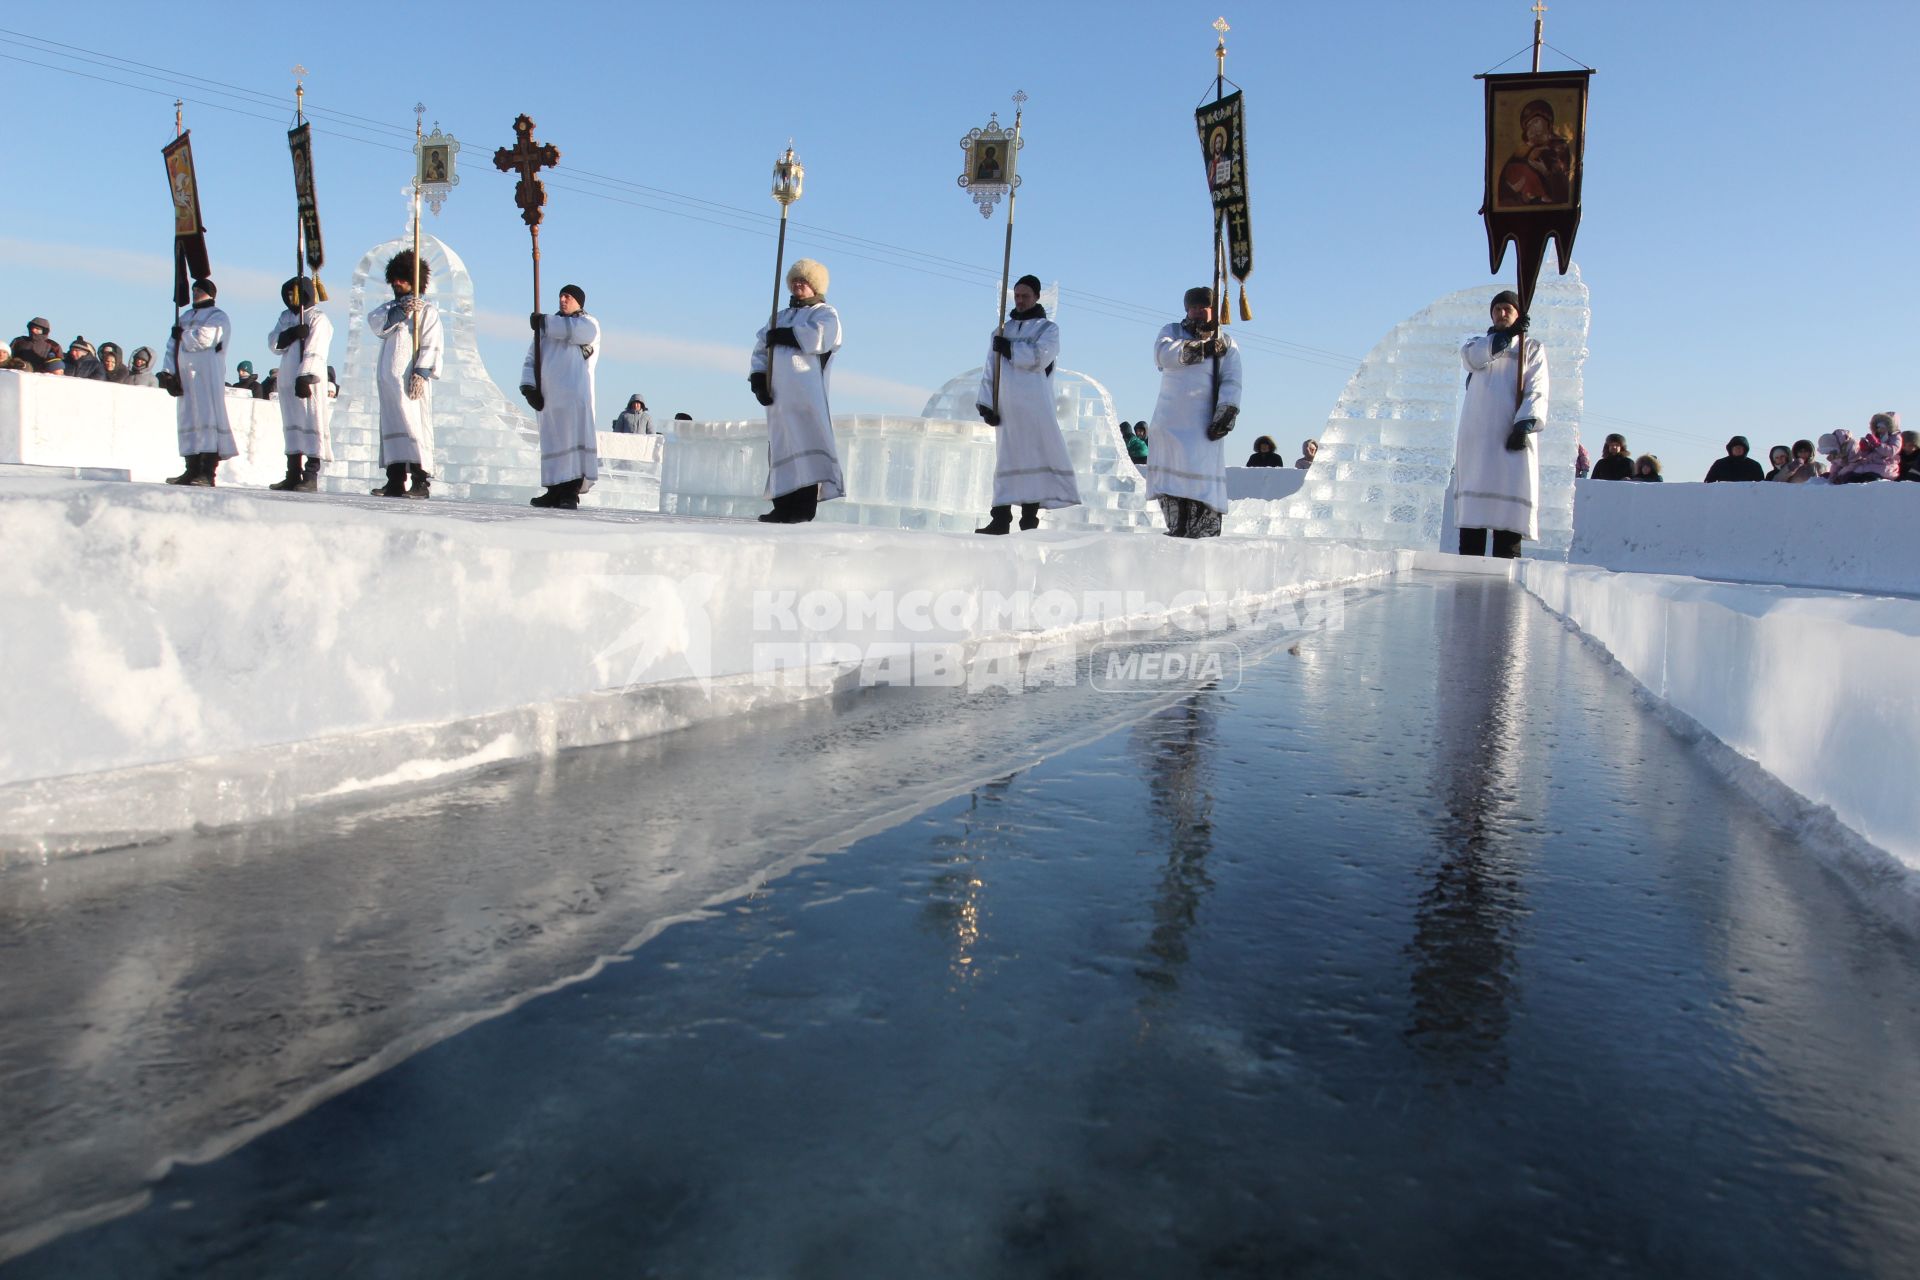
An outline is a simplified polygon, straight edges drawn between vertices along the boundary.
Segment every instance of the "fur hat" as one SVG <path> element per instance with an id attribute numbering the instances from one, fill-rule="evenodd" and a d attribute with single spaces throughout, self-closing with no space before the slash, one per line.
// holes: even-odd
<path id="1" fill-rule="evenodd" d="M 559 291 L 561 296 L 572 296 L 580 306 L 584 309 L 586 301 L 586 296 L 583 289 L 579 285 L 569 284 L 562 287 Z"/>
<path id="2" fill-rule="evenodd" d="M 1206 286 L 1196 286 L 1186 290 L 1183 296 L 1183 306 L 1190 306 L 1201 304 L 1211 307 L 1213 300 L 1213 290 Z"/>
<path id="3" fill-rule="evenodd" d="M 203 278 L 192 282 L 191 288 L 194 294 L 204 294 L 210 299 L 217 299 L 217 287 L 211 278 Z"/>
<path id="4" fill-rule="evenodd" d="M 385 282 L 389 284 L 402 280 L 412 281 L 415 267 L 414 254 L 412 250 L 404 250 L 397 254 L 388 262 L 384 276 Z M 419 264 L 419 286 L 422 293 L 426 292 L 431 276 L 430 264 L 423 260 Z"/>
<path id="5" fill-rule="evenodd" d="M 828 291 L 829 275 L 827 268 L 817 261 L 809 258 L 796 259 L 788 268 L 785 279 L 790 287 L 796 280 L 803 280 L 811 286 L 816 297 L 824 297 Z"/>

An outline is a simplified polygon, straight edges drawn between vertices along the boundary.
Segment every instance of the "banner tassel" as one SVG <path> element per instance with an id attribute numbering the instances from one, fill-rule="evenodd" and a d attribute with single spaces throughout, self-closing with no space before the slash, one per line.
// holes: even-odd
<path id="1" fill-rule="evenodd" d="M 329 301 L 328 292 L 316 272 L 313 277 L 314 290 L 317 302 L 323 303 Z M 1244 310 L 1244 298 L 1242 305 Z"/>
<path id="2" fill-rule="evenodd" d="M 1244 282 L 1239 285 L 1239 317 L 1244 322 L 1250 322 L 1253 318 L 1248 302 Z"/>

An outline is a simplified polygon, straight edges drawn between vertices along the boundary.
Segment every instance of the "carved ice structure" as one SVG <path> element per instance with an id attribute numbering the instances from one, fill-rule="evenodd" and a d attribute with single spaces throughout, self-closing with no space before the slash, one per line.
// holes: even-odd
<path id="1" fill-rule="evenodd" d="M 978 367 L 954 378 L 930 398 L 921 415 L 836 415 L 833 420 L 847 493 L 845 499 L 820 506 L 820 521 L 894 528 L 964 531 L 977 526 L 991 504 L 996 449 L 995 430 L 984 425 L 973 411 L 982 371 Z M 1088 376 L 1061 368 L 1054 376 L 1056 413 L 1080 482 L 1083 506 L 1045 514 L 1046 527 L 1126 529 L 1151 526 L 1143 479 L 1122 450 L 1112 398 L 1103 386 Z M 764 418 L 742 421 L 671 424 L 661 479 L 661 510 L 682 515 L 752 516 L 766 510 L 767 432 Z"/>
<path id="2" fill-rule="evenodd" d="M 1499 286 L 1485 285 L 1449 294 L 1395 326 L 1368 355 L 1348 383 L 1321 436 L 1318 455 L 1299 494 L 1281 502 L 1236 502 L 1224 526 L 1228 534 L 1322 538 L 1373 548 L 1442 549 L 1443 533 L 1451 529 L 1449 489 L 1464 376 L 1459 356 L 1460 343 L 1487 328 L 1488 304 Z M 1540 540 L 1527 546 L 1528 555 L 1563 557 L 1571 539 L 1574 459 L 1579 443 L 1590 312 L 1588 291 L 1576 265 L 1566 276 L 1544 273 L 1536 290 L 1529 339 L 1546 343 L 1550 377 L 1550 415 L 1540 435 Z"/>
<path id="3" fill-rule="evenodd" d="M 538 426 L 531 414 L 506 397 L 488 374 L 478 348 L 473 283 L 461 257 L 437 237 L 422 233 L 422 255 L 432 274 L 425 292 L 441 313 L 444 348 L 440 377 L 430 383 L 428 417 L 431 421 L 435 494 L 518 504 L 540 491 Z M 379 465 L 378 393 L 375 378 L 380 342 L 366 325 L 366 313 L 392 296 L 383 278 L 387 261 L 412 245 L 410 233 L 374 247 L 360 259 L 353 276 L 344 360 L 340 367 L 341 393 L 330 424 L 336 459 L 324 486 L 337 491 L 364 492 L 365 486 L 385 479 Z M 603 456 L 600 478 L 582 504 L 652 510 L 658 507 L 658 462 Z"/>

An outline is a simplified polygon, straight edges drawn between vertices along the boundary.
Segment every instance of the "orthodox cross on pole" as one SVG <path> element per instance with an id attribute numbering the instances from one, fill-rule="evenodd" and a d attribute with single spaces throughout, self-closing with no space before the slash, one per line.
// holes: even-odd
<path id="1" fill-rule="evenodd" d="M 1541 53 L 1543 42 L 1543 17 L 1548 8 L 1541 0 L 1536 0 L 1531 9 L 1534 14 L 1534 35 L 1532 53 L 1532 70 L 1537 73 L 1540 69 Z"/>
<path id="2" fill-rule="evenodd" d="M 1226 34 L 1231 28 L 1222 15 L 1210 26 L 1218 32 L 1218 41 L 1216 50 L 1217 70 L 1217 78 L 1224 78 L 1224 61 L 1226 54 L 1225 38 Z"/>
<path id="3" fill-rule="evenodd" d="M 514 147 L 497 149 L 494 156 L 495 167 L 505 173 L 518 173 L 521 177 L 516 185 L 515 200 L 530 231 L 531 239 L 534 296 L 533 309 L 536 322 L 541 308 L 539 230 L 546 198 L 544 186 L 538 177 L 539 169 L 556 167 L 560 158 L 559 149 L 549 144 L 537 143 L 533 137 L 535 122 L 522 112 L 513 123 L 516 140 Z M 541 345 L 537 336 L 533 343 L 534 361 L 534 384 L 537 391 L 541 384 Z"/>

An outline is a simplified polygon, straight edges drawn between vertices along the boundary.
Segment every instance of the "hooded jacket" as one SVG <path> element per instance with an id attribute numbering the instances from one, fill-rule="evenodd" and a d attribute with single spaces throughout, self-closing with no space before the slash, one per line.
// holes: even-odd
<path id="1" fill-rule="evenodd" d="M 1717 460 L 1711 465 L 1705 479 L 1706 483 L 1725 482 L 1760 482 L 1766 479 L 1766 471 L 1757 460 L 1751 457 L 1751 448 L 1745 436 L 1735 436 L 1730 439 L 1727 446 L 1727 456 Z M 1745 456 L 1736 457 L 1730 451 L 1736 444 L 1745 450 Z"/>
<path id="2" fill-rule="evenodd" d="M 13 340 L 11 347 L 12 356 L 26 360 L 34 366 L 35 371 L 45 372 L 51 369 L 62 369 L 64 365 L 64 354 L 62 348 L 49 336 L 33 336 L 31 332 L 36 327 L 51 333 L 50 321 L 36 316 L 27 323 L 28 333 Z"/>
<path id="3" fill-rule="evenodd" d="M 144 346 L 135 349 L 128 362 L 123 383 L 130 386 L 158 387 L 153 367 L 154 353 L 152 349 Z M 145 367 L 140 369 L 134 367 L 144 355 L 146 362 Z"/>

